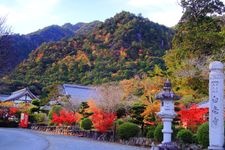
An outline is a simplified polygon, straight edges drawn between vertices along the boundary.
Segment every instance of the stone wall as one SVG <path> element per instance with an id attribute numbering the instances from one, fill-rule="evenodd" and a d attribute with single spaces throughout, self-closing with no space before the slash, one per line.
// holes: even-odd
<path id="1" fill-rule="evenodd" d="M 154 145 L 154 141 L 151 139 L 143 137 L 134 137 L 129 139 L 128 141 L 119 139 L 115 137 L 112 131 L 109 131 L 105 133 L 101 133 L 93 130 L 89 131 L 81 130 L 79 127 L 71 126 L 60 127 L 56 126 L 41 126 L 33 125 L 32 124 L 31 129 L 34 130 L 45 133 L 61 135 L 74 136 L 81 137 L 90 138 L 94 140 L 104 141 L 109 142 L 116 142 L 121 144 L 137 146 L 144 147 L 151 147 L 154 149 L 154 147 L 156 147 L 155 149 L 159 149 L 157 145 Z M 177 142 L 178 149 L 185 150 L 201 150 L 202 148 L 201 146 L 193 144 L 184 144 Z"/>
<path id="2" fill-rule="evenodd" d="M 105 133 L 101 133 L 97 131 L 92 130 L 90 131 L 80 130 L 80 128 L 72 126 L 61 127 L 55 126 L 41 126 L 33 125 L 32 124 L 31 129 L 34 130 L 41 132 L 53 134 L 62 135 L 74 136 L 90 138 L 94 140 L 104 141 L 113 142 L 117 142 L 122 144 L 138 146 L 146 147 L 150 147 L 153 141 L 150 139 L 142 137 L 138 137 L 130 138 L 130 140 L 128 141 L 122 140 L 118 140 L 114 135 L 112 131 L 109 131 Z"/>

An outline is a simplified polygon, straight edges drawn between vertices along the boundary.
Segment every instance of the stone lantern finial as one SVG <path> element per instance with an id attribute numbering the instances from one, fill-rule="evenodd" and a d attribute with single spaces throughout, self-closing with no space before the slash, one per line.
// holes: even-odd
<path id="1" fill-rule="evenodd" d="M 168 78 L 164 84 L 163 90 L 166 91 L 164 90 L 171 91 L 172 86 L 170 81 L 169 80 Z"/>
<path id="2" fill-rule="evenodd" d="M 163 90 L 157 94 L 156 95 L 156 99 L 158 99 L 162 101 L 167 100 L 179 100 L 180 97 L 173 92 L 172 90 L 172 86 L 171 82 L 167 79 L 165 83 L 164 84 Z"/>

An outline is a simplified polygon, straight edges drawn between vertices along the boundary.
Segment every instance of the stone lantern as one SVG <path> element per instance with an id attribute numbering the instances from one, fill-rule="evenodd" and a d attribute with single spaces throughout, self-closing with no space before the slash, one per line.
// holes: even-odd
<path id="1" fill-rule="evenodd" d="M 162 144 L 166 143 L 170 143 L 171 141 L 171 135 L 173 131 L 172 130 L 172 121 L 174 117 L 175 119 L 176 114 L 174 110 L 174 101 L 179 99 L 179 98 L 171 89 L 171 83 L 168 79 L 164 84 L 163 90 L 156 95 L 156 99 L 160 100 L 161 101 L 161 105 L 160 112 L 157 113 L 157 114 L 161 119 L 162 117 L 163 125 L 163 131 L 162 129 L 163 135 L 163 139 Z"/>

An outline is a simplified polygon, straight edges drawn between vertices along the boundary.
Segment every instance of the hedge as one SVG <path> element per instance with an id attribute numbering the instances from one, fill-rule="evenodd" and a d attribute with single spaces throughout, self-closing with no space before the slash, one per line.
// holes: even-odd
<path id="1" fill-rule="evenodd" d="M 129 140 L 129 138 L 138 136 L 138 135 L 140 131 L 140 127 L 139 129 L 138 125 L 135 124 L 130 122 L 127 122 L 123 123 L 123 124 L 119 126 L 118 130 L 118 134 L 119 138 L 126 140 Z"/>

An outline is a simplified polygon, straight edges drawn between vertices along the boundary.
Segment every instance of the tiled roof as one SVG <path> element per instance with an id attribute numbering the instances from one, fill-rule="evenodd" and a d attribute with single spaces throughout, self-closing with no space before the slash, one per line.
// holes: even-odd
<path id="1" fill-rule="evenodd" d="M 198 108 L 208 108 L 209 106 L 209 101 L 207 100 L 205 101 L 203 101 L 197 104 L 198 106 Z"/>
<path id="2" fill-rule="evenodd" d="M 91 99 L 94 100 L 98 100 L 99 96 L 99 95 L 96 88 L 92 87 L 84 86 L 69 84 L 63 84 L 62 87 L 63 87 L 62 94 L 69 96 L 70 96 L 70 100 L 73 102 L 83 102 L 87 101 Z"/>
<path id="3" fill-rule="evenodd" d="M 11 95 L 6 95 L 0 94 L 0 101 L 5 101 L 5 99 L 6 99 Z"/>
<path id="4" fill-rule="evenodd" d="M 19 90 L 12 93 L 9 97 L 4 100 L 7 101 L 14 101 L 18 100 L 23 101 L 31 101 L 33 99 L 39 99 L 32 93 L 31 92 L 28 88 L 24 88 L 24 89 Z"/>

